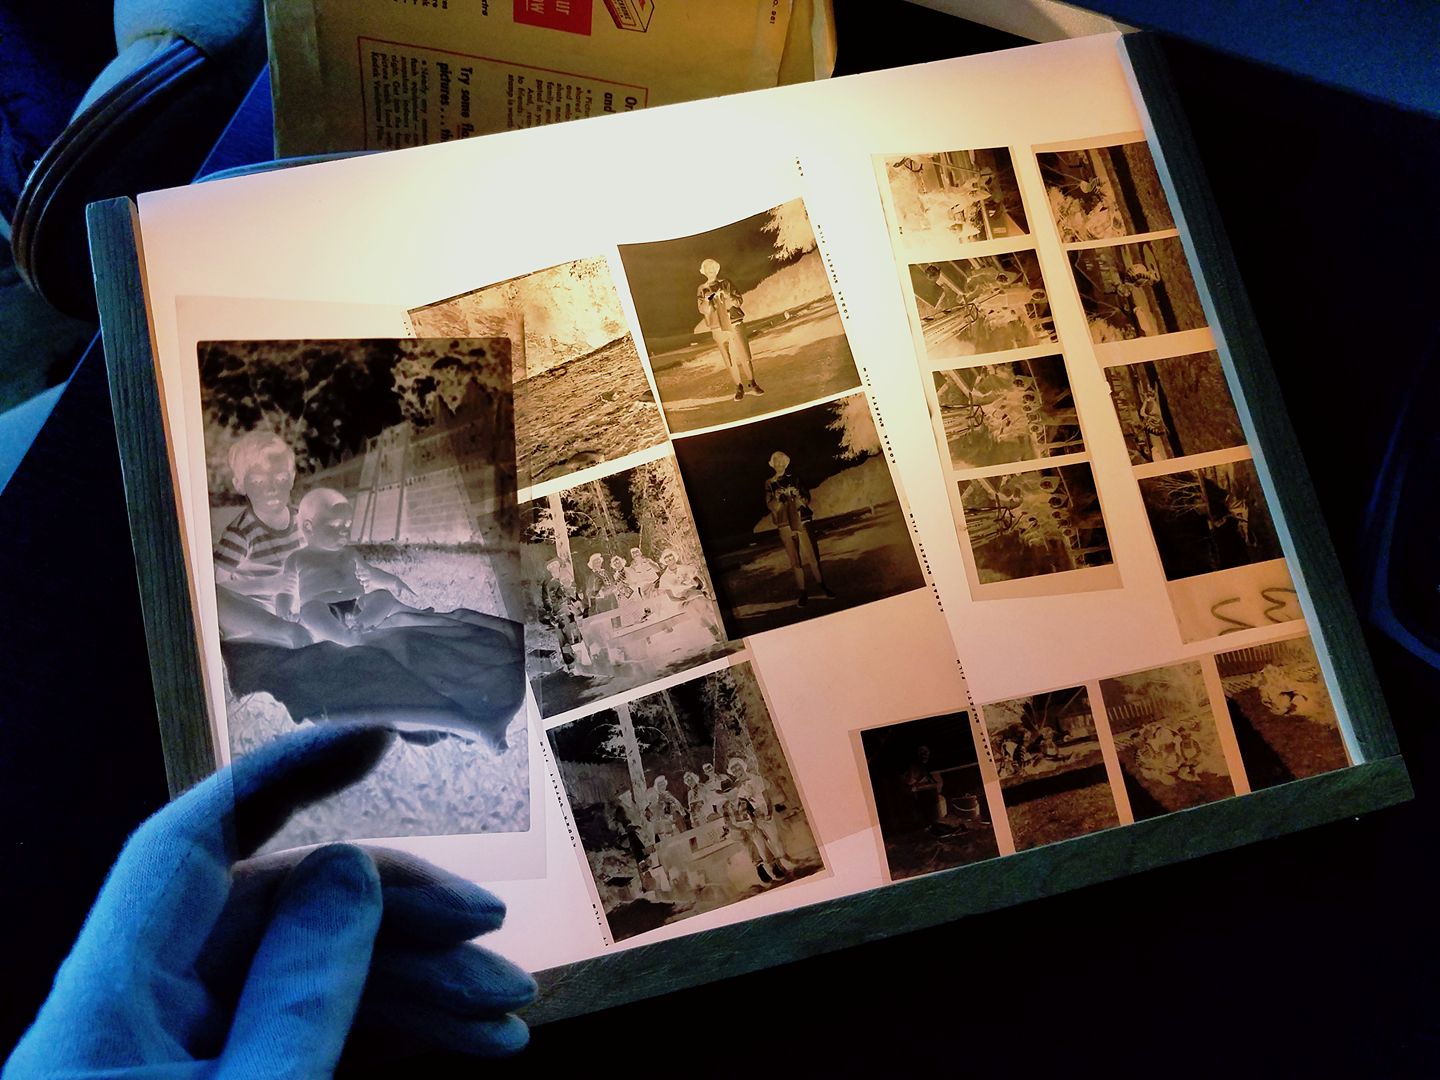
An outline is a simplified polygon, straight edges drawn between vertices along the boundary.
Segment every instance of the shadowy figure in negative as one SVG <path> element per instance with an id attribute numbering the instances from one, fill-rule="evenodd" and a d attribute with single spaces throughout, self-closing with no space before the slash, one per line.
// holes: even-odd
<path id="1" fill-rule="evenodd" d="M 778 449 L 768 458 L 773 475 L 765 481 L 765 501 L 773 522 L 777 528 L 793 574 L 797 591 L 797 607 L 808 604 L 807 574 L 812 578 L 820 597 L 833 600 L 835 596 L 824 580 L 818 550 L 810 526 L 814 514 L 810 506 L 810 491 L 789 469 L 791 458 Z"/>

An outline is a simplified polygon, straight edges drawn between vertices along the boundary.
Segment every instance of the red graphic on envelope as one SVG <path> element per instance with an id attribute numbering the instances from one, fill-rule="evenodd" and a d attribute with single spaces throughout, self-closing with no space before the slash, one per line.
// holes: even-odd
<path id="1" fill-rule="evenodd" d="M 592 0 L 514 0 L 514 22 L 590 36 L 592 23 Z M 648 5 L 652 0 L 643 0 Z"/>

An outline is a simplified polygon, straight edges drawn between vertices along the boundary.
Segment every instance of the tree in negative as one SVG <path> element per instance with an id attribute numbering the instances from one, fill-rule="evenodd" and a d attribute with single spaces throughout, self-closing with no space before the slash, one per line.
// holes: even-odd
<path id="1" fill-rule="evenodd" d="M 631 531 L 631 523 L 605 481 L 595 480 L 578 486 L 563 494 L 567 523 L 573 523 L 571 534 L 601 539 L 604 547 L 613 553 L 618 553 L 620 534 Z"/>
<path id="2" fill-rule="evenodd" d="M 1209 705 L 1202 674 L 1197 664 L 1183 665 L 1149 670 L 1103 681 L 1102 685 L 1107 706 L 1129 704 L 1147 705 L 1153 715 L 1177 721 L 1208 715 Z"/>
<path id="3" fill-rule="evenodd" d="M 881 442 L 873 416 L 863 394 L 856 394 L 831 404 L 830 408 L 832 417 L 827 426 L 830 430 L 838 433 L 840 437 L 836 455 L 842 461 L 859 461 L 863 463 L 881 452 Z M 847 469 L 851 487 L 847 487 L 844 498 L 847 506 L 854 508 L 863 502 L 873 514 L 877 503 L 893 497 L 893 490 L 887 477 L 865 468 Z"/>
<path id="4" fill-rule="evenodd" d="M 778 805 L 797 808 L 801 806 L 798 789 L 795 784 L 782 746 L 776 736 L 764 696 L 751 668 L 747 664 L 729 668 L 726 674 L 736 688 L 740 719 L 746 743 L 757 767 L 769 786 L 773 801 Z"/>
<path id="5" fill-rule="evenodd" d="M 554 544 L 558 529 L 562 533 L 569 533 L 562 525 L 560 515 L 563 514 L 563 501 L 558 515 L 555 508 L 556 499 L 547 499 L 530 502 L 525 528 L 524 538 L 530 542 L 544 544 Z"/>
<path id="6" fill-rule="evenodd" d="M 1008 733 L 1017 734 L 1025 728 L 1024 718 L 1029 699 L 1024 698 L 987 704 L 983 711 L 985 725 L 992 738 L 997 756 L 1001 753 L 1001 744 Z"/>
<path id="7" fill-rule="evenodd" d="M 460 338 L 436 343 L 387 340 L 205 343 L 199 350 L 199 367 L 207 430 L 207 449 L 217 469 L 232 439 L 252 430 L 269 429 L 284 438 L 296 454 L 297 469 L 303 474 L 361 452 L 370 438 L 407 419 L 420 429 L 433 422 L 438 401 L 457 409 L 473 384 L 492 398 L 509 390 L 507 349 Z"/>
<path id="8" fill-rule="evenodd" d="M 631 718 L 637 733 L 644 733 L 642 741 L 653 755 L 672 757 L 679 755 L 682 759 L 688 754 L 692 741 L 682 722 L 671 691 L 662 691 L 631 703 Z"/>
<path id="9" fill-rule="evenodd" d="M 746 698 L 730 669 L 707 676 L 702 682 L 700 695 L 704 714 L 713 721 L 715 765 L 719 771 L 724 772 L 731 757 L 741 757 L 754 770 L 759 764 L 746 722 Z"/>
<path id="10" fill-rule="evenodd" d="M 863 459 L 881 452 L 881 442 L 873 416 L 863 394 L 856 394 L 836 402 L 831 407 L 834 416 L 828 425 L 829 430 L 840 433 L 840 445 L 839 456 L 845 460 Z"/>
<path id="11" fill-rule="evenodd" d="M 683 562 L 693 566 L 703 565 L 704 559 L 698 536 L 689 513 L 676 469 L 669 460 L 661 460 L 635 468 L 631 477 L 631 494 L 642 545 L 652 557 L 667 548 L 673 548 Z"/>
<path id="12" fill-rule="evenodd" d="M 816 248 L 817 242 L 802 200 L 797 198 L 778 206 L 771 210 L 762 226 L 763 231 L 771 234 L 774 248 L 770 259 L 779 262 L 787 262 Z"/>
<path id="13" fill-rule="evenodd" d="M 581 485 L 554 497 L 532 503 L 524 538 L 533 543 L 555 545 L 563 557 L 568 553 L 568 540 L 575 537 L 598 538 L 605 549 L 618 554 L 618 539 L 621 534 L 630 531 L 632 526 L 616 498 L 604 481 L 597 480 Z"/>
<path id="14" fill-rule="evenodd" d="M 438 348 L 427 343 L 404 348 L 394 365 L 394 391 L 398 395 L 403 416 L 419 427 L 425 427 L 434 420 L 437 403 L 442 402 L 453 411 L 459 407 L 471 384 L 476 384 L 489 396 L 510 393 L 509 358 L 508 347 L 502 342 L 484 342 L 462 339 L 451 339 Z"/>
<path id="15" fill-rule="evenodd" d="M 297 468 L 304 473 L 361 450 L 367 440 L 403 418 L 394 378 L 398 344 L 392 341 L 303 341 L 291 343 L 261 342 L 226 342 L 202 344 L 198 356 L 209 453 L 222 459 L 232 439 L 250 431 L 268 429 L 285 438 L 297 457 Z"/>
<path id="16" fill-rule="evenodd" d="M 1176 519 L 1191 516 L 1209 516 L 1209 508 L 1201 474 L 1193 471 L 1163 475 L 1149 478 L 1142 484 L 1142 491 L 1149 505 Z"/>

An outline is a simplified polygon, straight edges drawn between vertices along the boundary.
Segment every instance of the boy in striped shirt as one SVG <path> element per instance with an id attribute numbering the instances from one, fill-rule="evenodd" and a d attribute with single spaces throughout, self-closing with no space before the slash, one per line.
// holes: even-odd
<path id="1" fill-rule="evenodd" d="M 222 639 L 264 641 L 297 649 L 311 641 L 306 629 L 275 614 L 275 598 L 282 588 L 282 569 L 288 556 L 303 544 L 290 499 L 297 471 L 293 451 L 278 435 L 264 430 L 250 432 L 236 440 L 226 455 L 234 488 L 248 500 L 245 508 L 223 531 L 214 550 L 217 602 Z"/>

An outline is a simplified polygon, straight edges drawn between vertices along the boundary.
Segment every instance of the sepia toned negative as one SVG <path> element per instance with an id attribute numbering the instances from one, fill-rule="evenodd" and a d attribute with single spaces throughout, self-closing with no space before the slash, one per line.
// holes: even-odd
<path id="1" fill-rule="evenodd" d="M 1062 242 L 1072 243 L 1169 230 L 1175 223 L 1147 142 L 1135 142 L 1095 148 L 1036 153 L 1051 212 L 1059 230 Z"/>
<path id="2" fill-rule="evenodd" d="M 1032 250 L 976 258 L 911 264 L 910 281 L 919 316 L 927 355 L 934 360 L 1011 350 L 1056 341 L 1046 289 L 1036 255 Z"/>
<path id="3" fill-rule="evenodd" d="M 1276 558 L 1223 571 L 1169 581 L 1167 587 L 1183 642 L 1189 642 L 1218 637 L 1243 630 L 1303 619 L 1304 613 L 1286 559 Z"/>
<path id="4" fill-rule="evenodd" d="M 348 838 L 526 830 L 530 821 L 523 660 L 520 590 L 509 342 L 478 339 L 201 342 L 199 364 L 218 611 L 231 754 L 242 754 L 300 725 L 384 721 L 401 734 L 374 772 L 346 792 L 297 814 L 270 845 L 277 848 Z"/>
<path id="5" fill-rule="evenodd" d="M 824 869 L 818 847 L 762 695 L 748 664 L 740 664 L 551 728 L 547 733 L 576 829 L 613 940 L 619 941 L 768 892 Z"/>
<path id="6" fill-rule="evenodd" d="M 1200 469 L 1141 478 L 1138 483 L 1167 581 L 1281 558 L 1283 554 L 1254 463 L 1247 459 Z"/>
<path id="7" fill-rule="evenodd" d="M 1199 663 L 1191 662 L 1104 679 L 1100 685 L 1108 721 L 1133 817 L 1141 820 L 1229 797 L 1235 790 L 1219 739 L 1215 717 Z"/>
<path id="8" fill-rule="evenodd" d="M 665 457 L 531 501 L 522 509 L 524 575 L 526 583 L 527 669 L 542 715 L 550 717 L 681 671 L 730 652 L 699 540 L 672 459 Z"/>
<path id="9" fill-rule="evenodd" d="M 1244 445 L 1246 440 L 1218 355 L 1212 351 L 1104 369 L 1132 464 L 1138 465 Z"/>
<path id="10" fill-rule="evenodd" d="M 932 372 L 941 425 L 953 468 L 969 469 L 1083 452 L 1084 444 L 1069 379 L 1062 356 L 1050 355 L 1019 361 Z"/>
<path id="11" fill-rule="evenodd" d="M 1256 790 L 1346 767 L 1350 762 L 1314 646 L 1307 636 L 1217 654 L 1216 661 L 1234 731 L 1251 789 Z"/>
<path id="12" fill-rule="evenodd" d="M 1149 337 L 1205 327 L 1206 319 L 1180 238 L 1173 236 L 1136 243 L 1072 250 L 1068 256 L 1094 343 Z"/>
<path id="13" fill-rule="evenodd" d="M 1055 842 L 1119 824 L 1116 802 L 1108 779 L 1087 689 L 1075 687 L 984 705 L 982 713 L 999 774 L 1007 815 L 1017 851 Z"/>
<path id="14" fill-rule="evenodd" d="M 512 341 L 518 470 L 522 487 L 537 485 L 665 442 L 666 431 L 623 313 L 608 262 L 603 258 L 587 258 L 544 269 L 410 311 L 410 319 L 417 333 L 426 336 L 500 336 Z"/>
<path id="15" fill-rule="evenodd" d="M 795 200 L 704 233 L 650 243 L 621 245 L 619 249 L 666 420 L 673 434 L 765 415 L 857 387 L 860 382 L 822 256 L 802 199 Z"/>
<path id="16" fill-rule="evenodd" d="M 857 394 L 792 413 L 676 441 L 675 450 L 730 638 L 738 638 L 843 610 L 923 587 L 924 580 L 866 396 Z"/>
<path id="17" fill-rule="evenodd" d="M 1023 201 L 1007 147 L 892 156 L 882 159 L 900 234 L 904 239 L 927 234 L 948 238 L 963 244 L 1027 234 L 1028 226 Z"/>
<path id="18" fill-rule="evenodd" d="M 1084 463 L 958 482 L 965 530 L 981 584 L 1109 565 L 1113 559 L 1091 467 Z"/>
<path id="19" fill-rule="evenodd" d="M 968 712 L 960 712 L 868 729 L 859 733 L 890 876 L 896 880 L 995 857 L 999 852 L 986 801 Z"/>

